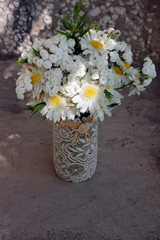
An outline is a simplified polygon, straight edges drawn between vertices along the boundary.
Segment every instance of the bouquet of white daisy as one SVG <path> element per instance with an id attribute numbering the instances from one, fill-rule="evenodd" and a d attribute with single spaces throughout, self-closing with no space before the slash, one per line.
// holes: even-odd
<path id="1" fill-rule="evenodd" d="M 94 119 L 104 120 L 104 114 L 111 116 L 111 111 L 114 106 L 121 104 L 122 95 L 120 92 L 124 87 L 129 87 L 129 96 L 135 94 L 139 95 L 141 91 L 144 91 L 146 86 L 150 84 L 152 80 L 156 75 L 155 67 L 150 58 L 146 57 L 144 65 L 141 71 L 132 66 L 132 52 L 125 42 L 117 40 L 121 32 L 112 28 L 107 30 L 101 31 L 98 24 L 93 24 L 86 28 L 84 27 L 86 23 L 86 12 L 79 18 L 79 12 L 84 8 L 83 1 L 76 3 L 74 7 L 74 20 L 70 22 L 66 16 L 62 23 L 65 29 L 64 31 L 57 31 L 58 34 L 48 39 L 43 39 L 37 40 L 22 53 L 18 62 L 19 66 L 24 63 L 28 66 L 20 72 L 16 84 L 16 91 L 18 99 L 24 99 L 24 94 L 27 93 L 30 99 L 27 110 L 28 109 L 34 113 L 39 111 L 42 116 L 56 123 L 62 120 L 73 120 L 78 118 L 83 121 L 83 117 L 89 116 Z"/>

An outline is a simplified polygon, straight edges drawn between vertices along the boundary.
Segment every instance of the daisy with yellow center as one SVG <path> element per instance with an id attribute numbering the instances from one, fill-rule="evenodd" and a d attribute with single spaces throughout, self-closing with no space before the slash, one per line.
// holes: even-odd
<path id="1" fill-rule="evenodd" d="M 88 86 L 84 89 L 84 96 L 88 99 L 94 99 L 97 95 L 98 90 L 97 90 L 96 86 L 92 85 Z"/>
<path id="2" fill-rule="evenodd" d="M 63 107 L 63 98 L 59 95 L 58 94 L 52 97 L 48 100 L 48 105 L 51 107 L 49 108 L 56 109 L 57 109 L 61 107 L 62 105 Z"/>
<path id="3" fill-rule="evenodd" d="M 32 99 L 34 99 L 35 101 L 35 99 L 39 100 L 41 98 L 41 94 L 43 90 L 44 92 L 43 84 L 45 80 L 44 77 L 44 73 L 43 69 L 38 68 L 33 66 L 29 66 L 31 67 L 27 67 L 29 68 L 27 69 L 29 74 L 30 74 L 30 81 L 32 85 Z"/>
<path id="4" fill-rule="evenodd" d="M 105 113 L 107 108 L 104 100 L 104 92 L 103 88 L 101 89 L 98 85 L 91 83 L 84 83 L 82 86 L 81 91 L 78 95 L 74 96 L 72 100 L 76 105 L 77 109 L 82 113 L 88 112 L 89 111 L 90 113 L 94 118 L 99 117 L 99 118 L 102 122 L 104 118 L 104 111 Z M 110 111 L 108 111 L 107 114 L 110 115 Z"/>
<path id="5" fill-rule="evenodd" d="M 93 30 L 91 30 L 84 35 L 84 37 L 82 37 L 80 42 L 81 46 L 81 49 L 84 50 L 83 54 L 97 55 L 98 53 L 103 51 L 105 46 L 104 45 L 105 37 L 101 36 L 100 37 L 96 31 L 92 29 Z"/>
<path id="6" fill-rule="evenodd" d="M 45 117 L 51 121 L 53 120 L 55 123 L 60 120 L 65 120 L 67 115 L 66 114 L 66 102 L 64 98 L 58 94 L 54 95 L 56 96 L 50 97 L 49 97 L 46 103 L 46 106 L 41 110 L 41 114 L 47 116 Z"/>

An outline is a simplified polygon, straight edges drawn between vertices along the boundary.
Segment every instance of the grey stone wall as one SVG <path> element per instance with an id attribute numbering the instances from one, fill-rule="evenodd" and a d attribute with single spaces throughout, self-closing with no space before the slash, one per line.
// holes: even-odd
<path id="1" fill-rule="evenodd" d="M 159 42 L 160 36 L 160 1 L 158 0 L 101 0 L 86 0 L 85 2 L 87 5 L 84 11 L 88 10 L 88 18 L 94 22 L 100 22 L 100 28 L 103 30 L 110 27 L 113 27 L 120 30 L 122 34 L 120 39 L 125 41 L 131 46 L 134 53 L 134 59 L 141 62 L 144 56 L 150 55 L 154 62 L 159 62 L 160 46 Z M 68 16 L 72 17 L 72 6 L 75 2 L 75 0 L 6 0 L 0 0 L 0 58 L 6 58 L 12 55 L 19 55 L 20 53 L 26 46 L 31 44 L 35 39 L 40 37 L 47 38 L 51 37 L 54 34 L 56 34 L 56 29 L 62 28 L 60 20 L 64 16 Z"/>

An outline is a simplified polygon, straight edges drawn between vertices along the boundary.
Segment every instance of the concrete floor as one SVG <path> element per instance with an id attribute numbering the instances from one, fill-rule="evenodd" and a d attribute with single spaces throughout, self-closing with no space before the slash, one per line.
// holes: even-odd
<path id="1" fill-rule="evenodd" d="M 159 136 L 160 130 L 160 83 L 157 78 L 141 96 L 127 97 L 123 100 L 122 105 L 113 111 L 114 116 L 110 118 L 106 117 L 104 122 L 99 125 L 98 167 L 92 179 L 83 183 L 75 184 L 64 182 L 56 176 L 53 166 L 52 137 L 52 123 L 46 120 L 36 126 L 38 116 L 33 117 L 30 121 L 30 113 L 23 110 L 25 103 L 17 100 L 15 92 L 15 84 L 17 69 L 13 59 L 9 61 L 0 61 L 0 177 L 0 240 L 160 240 L 160 140 Z"/>

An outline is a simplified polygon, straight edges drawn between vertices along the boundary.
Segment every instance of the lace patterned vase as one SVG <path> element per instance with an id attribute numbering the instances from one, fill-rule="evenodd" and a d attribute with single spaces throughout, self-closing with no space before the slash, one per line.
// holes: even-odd
<path id="1" fill-rule="evenodd" d="M 54 158 L 54 162 L 55 170 L 58 176 L 62 179 L 66 181 L 70 181 L 76 183 L 90 179 L 93 175 L 95 171 L 97 163 L 97 153 L 98 131 L 98 122 L 92 122 L 90 123 L 86 123 L 81 125 L 81 129 L 79 130 L 77 135 L 75 130 L 70 127 L 64 125 L 58 124 L 53 124 L 53 142 L 54 150 L 53 148 Z M 73 140 L 77 136 L 76 143 L 73 145 Z"/>

